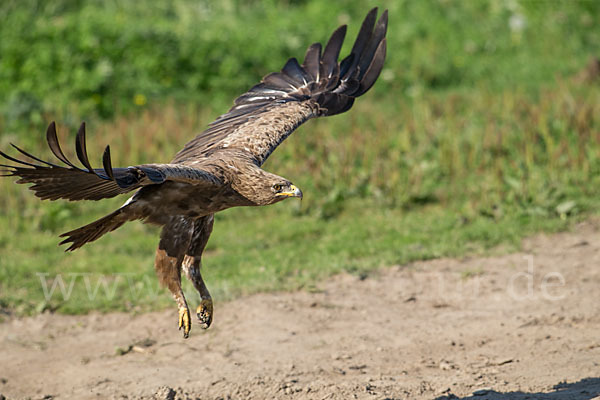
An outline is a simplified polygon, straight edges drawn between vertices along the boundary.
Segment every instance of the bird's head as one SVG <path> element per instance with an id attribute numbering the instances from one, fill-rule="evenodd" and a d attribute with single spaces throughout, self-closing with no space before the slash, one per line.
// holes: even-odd
<path id="1" fill-rule="evenodd" d="M 238 175 L 233 185 L 234 189 L 246 199 L 250 201 L 252 205 L 270 205 L 292 197 L 302 199 L 303 195 L 301 190 L 288 180 L 282 177 L 263 170 L 256 167 L 252 167 Z"/>
<path id="2" fill-rule="evenodd" d="M 281 177 L 271 174 L 269 174 L 260 181 L 255 188 L 256 190 L 253 201 L 258 205 L 270 205 L 292 197 L 298 198 L 302 199 L 303 196 L 302 191 L 289 181 Z"/>
<path id="3" fill-rule="evenodd" d="M 289 181 L 285 180 L 282 180 L 275 182 L 271 185 L 271 189 L 273 201 L 270 204 L 283 200 L 290 197 L 296 197 L 302 199 L 303 195 L 301 190 Z"/>

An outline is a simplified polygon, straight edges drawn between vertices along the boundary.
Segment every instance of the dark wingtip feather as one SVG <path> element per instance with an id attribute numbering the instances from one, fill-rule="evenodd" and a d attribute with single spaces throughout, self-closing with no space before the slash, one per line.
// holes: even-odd
<path id="1" fill-rule="evenodd" d="M 373 31 L 373 27 L 375 26 L 378 7 L 373 7 L 375 8 L 371 9 L 363 21 L 355 42 L 351 51 L 351 54 L 356 54 L 360 55 L 371 37 Z M 354 62 L 358 62 L 357 58 Z"/>
<path id="2" fill-rule="evenodd" d="M 81 163 L 87 168 L 89 172 L 94 173 L 94 171 L 90 163 L 87 155 L 85 134 L 85 122 L 82 122 L 76 136 L 76 150 L 77 156 Z"/>
<path id="3" fill-rule="evenodd" d="M 354 53 L 351 53 L 351 54 L 344 58 L 340 63 L 340 77 L 345 77 L 348 72 L 349 72 L 351 67 L 354 63 L 356 57 Z"/>
<path id="4" fill-rule="evenodd" d="M 54 167 L 59 167 L 56 165 L 41 159 L 31 154 L 20 148 L 14 144 L 11 143 L 10 145 L 22 154 L 32 159 L 47 165 L 47 166 Z"/>
<path id="5" fill-rule="evenodd" d="M 320 43 L 314 43 L 307 49 L 302 67 L 305 69 L 307 73 L 311 75 L 315 82 L 319 82 L 319 71 L 321 59 L 321 53 L 322 47 Z"/>
<path id="6" fill-rule="evenodd" d="M 386 55 L 386 39 L 384 38 L 380 43 L 376 50 L 372 60 L 360 83 L 360 87 L 354 96 L 358 97 L 366 92 L 372 87 L 379 76 L 383 67 Z"/>
<path id="7" fill-rule="evenodd" d="M 299 64 L 296 58 L 292 57 L 286 63 L 281 71 L 281 74 L 288 77 L 291 80 L 299 87 L 306 84 L 311 79 L 302 68 Z"/>
<path id="8" fill-rule="evenodd" d="M 293 83 L 286 79 L 285 75 L 278 73 L 271 73 L 262 78 L 262 83 L 264 83 L 268 89 L 277 89 L 286 92 L 286 93 L 292 91 L 297 90 Z"/>
<path id="9" fill-rule="evenodd" d="M 56 125 L 54 121 L 52 121 L 47 128 L 46 137 L 49 148 L 58 159 L 70 167 L 79 169 L 69 161 L 64 154 L 60 146 L 57 135 L 56 129 Z"/>
<path id="10" fill-rule="evenodd" d="M 22 160 L 17 159 L 1 151 L 0 152 L 0 156 L 1 156 L 9 160 L 20 164 L 29 166 L 34 167 L 36 167 L 36 165 Z M 10 144 L 14 146 L 12 143 Z"/>
<path id="11" fill-rule="evenodd" d="M 375 33 L 378 33 L 378 27 L 381 31 L 380 33 L 383 38 L 385 38 L 387 33 L 388 23 L 388 11 L 386 8 L 382 14 L 379 19 L 377 23 L 377 25 L 375 29 Z"/>
<path id="12" fill-rule="evenodd" d="M 113 172 L 109 145 L 107 145 L 104 151 L 102 159 L 103 163 L 103 167 L 106 174 L 111 180 L 115 180 Z"/>
<path id="13" fill-rule="evenodd" d="M 321 73 L 323 77 L 327 78 L 331 77 L 338 63 L 339 54 L 346 34 L 347 29 L 347 25 L 343 25 L 336 29 L 333 33 L 330 38 L 323 52 L 321 63 L 322 68 Z"/>
<path id="14" fill-rule="evenodd" d="M 380 20 L 381 20 L 383 24 L 384 22 L 386 27 L 386 31 L 387 33 L 388 17 L 388 9 L 385 9 L 382 14 L 380 18 Z"/>
<path id="15" fill-rule="evenodd" d="M 365 49 L 362 51 L 358 65 L 360 69 L 359 79 L 361 81 L 367 70 L 371 64 L 376 51 L 379 47 L 380 43 L 385 37 L 387 32 L 388 18 L 388 13 L 386 9 L 382 14 L 377 22 L 368 42 Z"/>
<path id="16" fill-rule="evenodd" d="M 46 134 L 47 140 L 49 136 L 54 136 L 52 137 L 57 138 L 56 122 L 55 121 L 51 121 L 47 128 Z"/>

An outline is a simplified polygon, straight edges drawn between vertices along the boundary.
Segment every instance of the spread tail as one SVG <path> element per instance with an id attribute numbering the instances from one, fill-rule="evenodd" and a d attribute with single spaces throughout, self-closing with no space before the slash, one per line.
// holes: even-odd
<path id="1" fill-rule="evenodd" d="M 131 219 L 125 211 L 127 207 L 121 207 L 115 211 L 89 224 L 74 230 L 61 234 L 60 237 L 67 237 L 60 244 L 64 244 L 71 243 L 70 247 L 67 248 L 66 251 L 72 251 L 81 247 L 85 244 L 96 240 L 105 234 L 118 228 Z"/>

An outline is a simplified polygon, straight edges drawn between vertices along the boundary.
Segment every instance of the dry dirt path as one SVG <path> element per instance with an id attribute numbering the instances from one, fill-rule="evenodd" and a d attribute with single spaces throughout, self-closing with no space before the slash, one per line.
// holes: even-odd
<path id="1" fill-rule="evenodd" d="M 214 324 L 207 332 L 196 327 L 187 341 L 176 331 L 174 310 L 138 315 L 119 314 L 76 316 L 46 315 L 23 319 L 12 319 L 0 325 L 0 393 L 10 399 L 273 399 L 519 399 L 586 400 L 600 398 L 600 237 L 598 221 L 578 225 L 573 232 L 527 239 L 522 253 L 495 257 L 456 260 L 444 259 L 385 269 L 362 280 L 352 275 L 338 276 L 320 284 L 319 291 L 254 295 L 217 306 Z"/>

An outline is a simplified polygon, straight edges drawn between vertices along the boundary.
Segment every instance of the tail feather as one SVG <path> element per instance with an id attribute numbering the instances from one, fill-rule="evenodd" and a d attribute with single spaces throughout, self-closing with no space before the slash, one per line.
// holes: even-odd
<path id="1" fill-rule="evenodd" d="M 72 251 L 81 247 L 85 244 L 96 240 L 105 234 L 115 230 L 131 219 L 125 211 L 127 207 L 122 207 L 111 213 L 89 224 L 74 230 L 61 234 L 60 237 L 67 237 L 59 245 L 71 243 L 71 245 L 64 251 Z"/>

